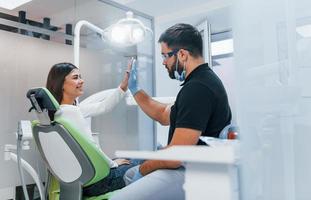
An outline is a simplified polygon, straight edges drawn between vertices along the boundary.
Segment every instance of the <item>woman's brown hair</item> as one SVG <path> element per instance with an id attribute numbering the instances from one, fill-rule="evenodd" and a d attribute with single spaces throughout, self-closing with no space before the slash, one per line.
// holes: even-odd
<path id="1" fill-rule="evenodd" d="M 60 63 L 53 65 L 49 72 L 49 73 L 47 78 L 46 87 L 51 93 L 60 105 L 63 98 L 63 87 L 65 79 L 65 78 L 73 69 L 77 69 L 78 68 L 74 65 L 70 63 Z M 54 113 L 49 112 L 50 119 L 53 120 L 54 120 Z"/>

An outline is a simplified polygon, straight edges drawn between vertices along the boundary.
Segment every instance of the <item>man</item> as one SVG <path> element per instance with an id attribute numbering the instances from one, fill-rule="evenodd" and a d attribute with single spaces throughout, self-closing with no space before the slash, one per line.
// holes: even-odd
<path id="1" fill-rule="evenodd" d="M 205 143 L 198 138 L 202 136 L 218 137 L 222 129 L 231 122 L 231 113 L 226 92 L 220 80 L 204 61 L 202 56 L 203 46 L 202 37 L 196 28 L 187 24 L 176 24 L 165 31 L 160 37 L 159 41 L 163 59 L 163 64 L 167 70 L 170 78 L 183 81 L 182 88 L 179 92 L 173 106 L 163 104 L 155 101 L 137 86 L 136 69 L 134 65 L 130 75 L 129 88 L 141 109 L 150 117 L 163 125 L 169 125 L 168 147 L 175 145 L 204 145 Z M 184 169 L 179 161 L 170 161 L 148 160 L 137 167 L 131 184 L 124 188 L 113 197 L 112 200 L 119 200 L 123 199 L 132 200 L 149 200 L 153 199 L 162 200 L 179 200 L 186 199 L 182 188 L 184 181 Z"/>

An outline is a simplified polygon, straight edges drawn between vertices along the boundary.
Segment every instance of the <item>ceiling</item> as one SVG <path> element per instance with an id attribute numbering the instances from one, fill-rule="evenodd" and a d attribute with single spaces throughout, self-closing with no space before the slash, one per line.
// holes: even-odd
<path id="1" fill-rule="evenodd" d="M 2 12 L 13 15 L 17 16 L 19 11 L 26 11 L 27 15 L 27 17 L 33 20 L 43 19 L 41 18 L 46 17 L 52 16 L 55 13 L 60 12 L 67 9 L 72 8 L 75 3 L 75 0 L 64 0 L 66 1 L 58 0 L 33 0 L 29 2 L 12 10 L 8 10 L 0 8 L 0 12 Z"/>
<path id="2" fill-rule="evenodd" d="M 51 24 L 60 27 L 64 28 L 65 24 L 69 23 L 74 24 L 81 19 L 86 20 L 101 27 L 106 27 L 111 24 L 115 22 L 121 18 L 125 17 L 125 11 L 121 10 L 110 5 L 104 3 L 97 0 L 32 0 L 32 1 L 17 8 L 13 10 L 0 9 L 0 12 L 6 13 L 11 15 L 18 16 L 19 11 L 26 11 L 26 18 L 35 21 L 42 22 L 43 18 L 47 17 L 51 19 Z"/>
<path id="3" fill-rule="evenodd" d="M 166 26 L 179 22 L 189 23 L 195 25 L 207 18 L 212 25 L 212 32 L 218 32 L 224 30 L 230 29 L 232 25 L 231 18 L 231 10 L 232 0 L 169 0 L 113 0 L 118 3 L 122 4 L 135 10 L 140 11 L 154 17 L 156 24 Z M 20 10 L 26 11 L 27 17 L 29 19 L 37 21 L 41 21 L 45 17 L 51 18 L 51 23 L 61 27 L 64 27 L 66 23 L 74 23 L 80 19 L 86 19 L 97 25 L 106 26 L 116 21 L 124 16 L 124 11 L 120 12 L 105 4 L 97 0 L 32 0 L 32 1 L 11 11 L 0 9 L 0 12 L 5 12 L 17 16 Z"/>
<path id="4" fill-rule="evenodd" d="M 233 0 L 171 0 L 170 1 L 166 0 L 113 0 L 116 2 L 124 5 L 152 16 L 155 18 L 155 23 L 169 26 L 175 23 L 181 22 L 188 23 L 195 25 L 207 19 L 212 26 L 212 32 L 219 32 L 230 29 L 232 28 L 232 24 L 231 9 L 233 2 Z"/>
<path id="5" fill-rule="evenodd" d="M 130 7 L 148 14 L 152 16 L 157 17 L 164 15 L 166 15 L 172 12 L 179 11 L 181 11 L 187 8 L 208 3 L 213 1 L 215 0 L 190 0 L 192 1 L 186 0 L 135 0 L 114 0 L 114 1 L 119 3 Z"/>

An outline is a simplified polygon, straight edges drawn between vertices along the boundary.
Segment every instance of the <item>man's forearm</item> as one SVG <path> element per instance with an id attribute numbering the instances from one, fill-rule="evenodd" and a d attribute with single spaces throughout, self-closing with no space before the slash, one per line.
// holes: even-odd
<path id="1" fill-rule="evenodd" d="M 142 164 L 141 165 L 139 169 L 141 174 L 145 176 L 146 175 L 156 170 L 161 169 L 175 169 L 181 166 L 181 162 L 179 161 L 169 161 L 153 160 L 150 160 L 146 161 Z"/>
<path id="2" fill-rule="evenodd" d="M 154 100 L 142 90 L 139 90 L 134 96 L 135 99 L 137 103 L 144 112 L 151 118 L 156 121 L 157 121 L 163 125 L 168 125 L 169 123 L 169 112 L 166 111 L 167 105 Z"/>

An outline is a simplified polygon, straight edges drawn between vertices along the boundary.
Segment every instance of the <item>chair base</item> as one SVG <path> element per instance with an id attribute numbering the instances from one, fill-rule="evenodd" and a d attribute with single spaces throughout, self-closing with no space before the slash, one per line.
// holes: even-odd
<path id="1" fill-rule="evenodd" d="M 116 191 L 106 193 L 99 196 L 87 197 L 82 197 L 82 186 L 78 184 L 74 185 L 76 186 L 72 186 L 62 185 L 60 186 L 58 181 L 52 176 L 52 179 L 50 183 L 49 192 L 49 200 L 63 200 L 61 199 L 69 200 L 73 199 L 74 200 L 109 200 L 115 192 L 119 191 L 118 190 L 114 190 Z M 81 189 L 76 189 L 79 188 Z"/>

